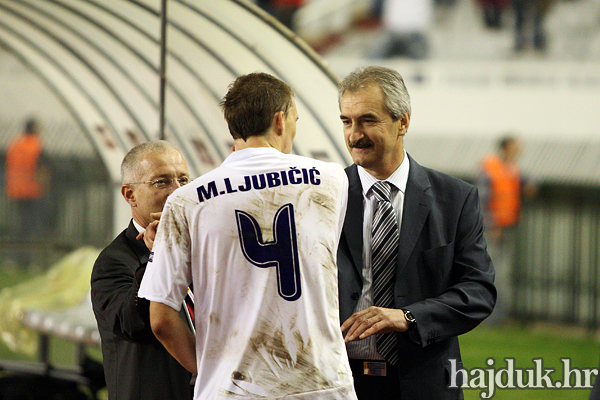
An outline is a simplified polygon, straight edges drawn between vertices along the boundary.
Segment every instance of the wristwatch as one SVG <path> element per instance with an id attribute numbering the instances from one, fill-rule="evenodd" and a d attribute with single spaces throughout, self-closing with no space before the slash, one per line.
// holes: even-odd
<path id="1" fill-rule="evenodd" d="M 416 320 L 410 310 L 404 310 L 404 315 L 406 320 L 408 321 L 409 325 L 416 324 Z"/>
<path id="2" fill-rule="evenodd" d="M 403 310 L 405 318 L 409 324 L 408 329 L 408 333 L 409 337 L 416 343 L 421 345 L 420 340 L 417 330 L 417 325 L 416 327 L 417 322 L 411 311 L 407 310 Z"/>

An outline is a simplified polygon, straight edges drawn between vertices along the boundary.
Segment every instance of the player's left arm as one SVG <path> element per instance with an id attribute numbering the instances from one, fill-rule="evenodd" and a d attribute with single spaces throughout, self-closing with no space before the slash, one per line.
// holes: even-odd
<path id="1" fill-rule="evenodd" d="M 175 359 L 191 373 L 197 376 L 197 367 L 195 347 L 195 337 L 187 325 L 179 316 L 178 312 L 171 307 L 161 303 L 150 301 L 150 321 L 153 332 L 158 339 Z"/>

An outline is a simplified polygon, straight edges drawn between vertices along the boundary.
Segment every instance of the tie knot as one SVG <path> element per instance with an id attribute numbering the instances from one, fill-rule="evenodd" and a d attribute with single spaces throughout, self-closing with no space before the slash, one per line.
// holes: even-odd
<path id="1" fill-rule="evenodd" d="M 372 190 L 376 197 L 377 201 L 381 202 L 382 201 L 390 202 L 391 194 L 391 185 L 389 182 L 385 181 L 378 181 L 372 186 Z"/>

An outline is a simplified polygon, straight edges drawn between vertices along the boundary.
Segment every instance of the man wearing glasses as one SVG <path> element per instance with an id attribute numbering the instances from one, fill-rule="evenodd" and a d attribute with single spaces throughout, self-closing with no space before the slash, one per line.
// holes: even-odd
<path id="1" fill-rule="evenodd" d="M 132 219 L 128 227 L 108 246 L 101 252 L 94 266 L 91 279 L 91 291 L 93 308 L 101 337 L 104 369 L 109 399 L 180 400 L 190 400 L 190 375 L 165 349 L 152 333 L 149 321 L 149 304 L 147 300 L 138 298 L 137 294 L 153 244 L 159 217 L 168 196 L 179 187 L 188 183 L 189 179 L 186 163 L 179 149 L 165 141 L 155 141 L 142 144 L 131 149 L 124 158 L 121 167 L 121 194 L 131 207 Z"/>

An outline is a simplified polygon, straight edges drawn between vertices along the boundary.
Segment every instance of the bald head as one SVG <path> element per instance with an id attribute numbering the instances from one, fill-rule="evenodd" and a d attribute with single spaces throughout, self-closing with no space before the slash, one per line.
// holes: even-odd
<path id="1" fill-rule="evenodd" d="M 144 143 L 134 147 L 127 153 L 122 162 L 121 167 L 121 176 L 122 184 L 139 181 L 146 171 L 142 171 L 142 161 L 150 156 L 154 154 L 163 154 L 171 152 L 176 152 L 181 154 L 180 150 L 172 144 L 163 140 L 158 140 Z"/>

